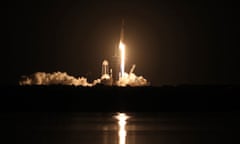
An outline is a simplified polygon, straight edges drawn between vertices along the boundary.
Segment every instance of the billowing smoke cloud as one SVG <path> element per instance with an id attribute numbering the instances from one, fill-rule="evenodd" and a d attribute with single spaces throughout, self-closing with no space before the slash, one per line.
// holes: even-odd
<path id="1" fill-rule="evenodd" d="M 23 76 L 22 80 L 20 80 L 19 84 L 22 85 L 66 85 L 83 86 L 92 86 L 96 85 L 96 84 L 101 82 L 101 80 L 99 79 L 95 80 L 91 83 L 90 84 L 87 80 L 87 78 L 82 77 L 76 78 L 67 74 L 66 72 L 60 72 L 48 73 L 42 72 L 38 72 L 28 76 Z"/>
<path id="2" fill-rule="evenodd" d="M 104 73 L 101 77 L 101 78 L 95 80 L 91 83 L 89 83 L 85 77 L 80 77 L 76 78 L 73 76 L 68 75 L 66 72 L 57 72 L 49 73 L 41 72 L 37 72 L 29 76 L 22 76 L 22 78 L 19 82 L 20 85 L 65 85 L 82 86 L 89 87 L 94 86 L 97 84 L 104 84 L 111 85 L 112 79 L 110 74 Z M 138 76 L 135 74 L 133 72 L 136 66 L 134 65 L 133 65 L 129 73 L 127 73 L 125 72 L 123 76 L 119 78 L 119 79 L 116 83 L 117 86 L 144 86 L 148 85 L 148 83 L 146 79 L 142 76 Z"/>
<path id="3" fill-rule="evenodd" d="M 29 76 L 23 76 L 21 80 L 19 82 L 20 85 L 65 85 L 82 86 L 89 87 L 94 86 L 101 83 L 101 81 L 110 79 L 110 75 L 105 74 L 99 79 L 94 80 L 92 83 L 89 83 L 85 77 L 80 77 L 76 78 L 73 76 L 68 75 L 66 72 L 57 72 L 49 73 L 41 72 L 37 72 Z M 148 85 L 148 83 L 146 79 L 144 77 L 135 75 L 134 73 L 125 73 L 124 77 L 121 77 L 117 82 L 117 86 L 144 86 Z"/>
<path id="4" fill-rule="evenodd" d="M 119 79 L 117 83 L 118 86 L 128 86 L 126 85 L 131 86 L 144 86 L 148 85 L 148 83 L 146 79 L 142 76 L 138 76 L 133 73 L 125 73 L 124 76 Z"/>
<path id="5" fill-rule="evenodd" d="M 121 76 L 117 83 L 118 86 L 128 86 L 126 85 L 131 86 L 145 86 L 149 85 L 148 81 L 142 76 L 137 76 L 137 75 L 133 73 L 135 69 L 136 65 L 134 64 L 130 70 L 130 72 L 128 73 L 125 72 L 122 78 Z"/>

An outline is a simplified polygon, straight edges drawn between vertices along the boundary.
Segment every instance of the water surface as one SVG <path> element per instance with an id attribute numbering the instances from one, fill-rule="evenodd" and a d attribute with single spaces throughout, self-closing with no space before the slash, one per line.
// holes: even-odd
<path id="1" fill-rule="evenodd" d="M 197 112 L 193 113 L 142 113 L 138 112 L 134 113 L 123 113 L 128 117 L 121 121 L 116 117 L 119 113 L 91 113 L 87 112 L 85 113 L 12 113 L 5 115 L 6 123 L 10 132 L 12 138 L 16 143 L 35 144 L 194 144 L 233 143 L 238 140 L 239 132 L 239 119 L 237 113 L 223 113 L 225 112 L 217 113 L 203 113 Z M 123 126 L 121 129 L 120 122 Z"/>

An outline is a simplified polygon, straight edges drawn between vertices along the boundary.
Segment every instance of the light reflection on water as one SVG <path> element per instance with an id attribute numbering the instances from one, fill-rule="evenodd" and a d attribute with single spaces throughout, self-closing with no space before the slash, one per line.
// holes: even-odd
<path id="1" fill-rule="evenodd" d="M 127 119 L 130 117 L 128 116 L 124 113 L 117 113 L 119 114 L 114 117 L 117 119 L 118 119 L 118 124 L 119 128 L 118 131 L 118 135 L 119 143 L 117 144 L 125 144 L 126 142 L 126 140 L 127 132 L 125 127 L 127 123 Z"/>
<path id="2" fill-rule="evenodd" d="M 235 134 L 234 127 L 236 130 L 236 124 L 239 124 L 239 119 L 231 115 L 227 115 L 223 113 L 213 116 L 213 113 L 201 115 L 189 113 L 191 114 L 171 114 L 167 115 L 155 113 L 146 114 L 138 113 L 73 113 L 69 114 L 37 113 L 17 113 L 14 115 L 10 113 L 6 124 L 10 126 L 9 130 L 13 132 L 16 142 L 28 144 L 73 144 L 160 144 L 174 144 L 178 143 L 191 144 L 199 143 L 210 144 L 218 142 L 219 143 L 228 143 L 234 138 L 233 134 Z"/>

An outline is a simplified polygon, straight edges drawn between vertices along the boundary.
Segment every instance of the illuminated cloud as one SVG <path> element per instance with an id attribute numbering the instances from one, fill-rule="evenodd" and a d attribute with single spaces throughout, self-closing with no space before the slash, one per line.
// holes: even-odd
<path id="1" fill-rule="evenodd" d="M 107 74 L 101 76 L 101 79 L 97 79 L 95 80 L 91 83 L 89 83 L 85 77 L 80 77 L 76 78 L 73 76 L 68 75 L 66 72 L 57 72 L 49 73 L 41 72 L 37 72 L 29 76 L 23 76 L 21 80 L 19 82 L 20 85 L 65 85 L 82 86 L 89 87 L 94 86 L 101 83 L 102 80 L 109 80 L 110 78 L 111 77 Z M 120 78 L 117 82 L 117 86 L 123 86 L 121 87 L 128 86 L 144 86 L 148 85 L 148 83 L 146 79 L 144 77 L 135 75 L 134 73 L 129 73 L 129 74 L 125 72 L 124 76 Z"/>
<path id="2" fill-rule="evenodd" d="M 93 81 L 93 83 L 88 83 L 87 78 L 82 77 L 76 78 L 67 74 L 66 72 L 59 72 L 49 73 L 41 72 L 37 72 L 29 76 L 23 76 L 23 79 L 18 83 L 21 85 L 66 85 L 83 86 L 91 86 L 96 85 L 96 84 L 101 82 L 101 80 L 99 79 Z"/>
<path id="3" fill-rule="evenodd" d="M 101 79 L 107 79 L 107 80 L 111 78 L 109 74 L 103 74 L 101 77 Z"/>
<path id="4" fill-rule="evenodd" d="M 136 76 L 138 75 L 134 74 L 134 71 L 136 66 L 135 63 L 131 68 L 129 73 L 127 73 L 125 72 L 122 77 L 121 76 L 117 82 L 117 85 L 120 86 L 145 86 L 149 85 L 149 82 L 142 76 Z"/>
<path id="5" fill-rule="evenodd" d="M 144 86 L 148 85 L 148 83 L 146 79 L 142 76 L 138 76 L 133 73 L 125 73 L 124 76 L 119 79 L 117 83 L 118 86 Z"/>

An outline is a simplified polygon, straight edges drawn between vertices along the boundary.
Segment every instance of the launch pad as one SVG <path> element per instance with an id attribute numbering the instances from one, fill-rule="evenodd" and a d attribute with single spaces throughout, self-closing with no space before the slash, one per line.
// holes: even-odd
<path id="1" fill-rule="evenodd" d="M 111 67 L 110 71 L 109 68 L 108 61 L 104 60 L 102 65 L 102 69 L 107 69 L 104 71 L 102 71 L 101 83 L 105 85 L 118 85 L 118 82 L 120 78 L 124 76 L 125 70 L 125 52 L 124 35 L 124 20 L 122 20 L 121 32 L 120 33 L 120 38 L 119 42 L 115 45 L 114 50 L 114 54 L 111 59 Z M 106 62 L 108 63 L 103 63 Z"/>

